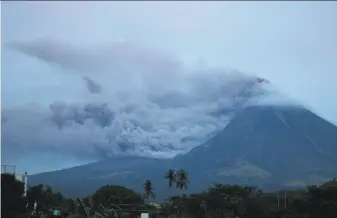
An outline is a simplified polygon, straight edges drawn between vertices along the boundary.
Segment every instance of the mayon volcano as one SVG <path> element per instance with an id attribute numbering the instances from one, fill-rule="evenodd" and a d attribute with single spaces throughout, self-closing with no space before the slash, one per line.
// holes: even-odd
<path id="1" fill-rule="evenodd" d="M 15 41 L 9 44 L 9 49 L 34 60 L 41 65 L 41 85 L 40 89 L 43 94 L 31 104 L 4 105 L 2 109 L 2 153 L 7 161 L 18 162 L 33 152 L 36 158 L 42 156 L 47 152 L 66 157 L 71 156 L 88 164 L 60 170 L 32 175 L 28 178 L 30 185 L 44 183 L 69 196 L 83 196 L 91 193 L 101 186 L 107 184 L 118 184 L 141 191 L 144 179 L 151 179 L 155 187 L 157 198 L 166 197 L 170 193 L 163 175 L 168 168 L 183 168 L 190 172 L 191 181 L 188 191 L 199 191 L 214 182 L 249 184 L 271 189 L 286 187 L 299 187 L 309 183 L 319 183 L 337 175 L 337 127 L 318 116 L 299 103 L 283 95 L 267 80 L 224 68 L 210 67 L 188 67 L 184 62 L 169 54 L 133 42 L 116 42 L 102 46 L 87 47 L 75 46 L 54 39 L 46 38 L 33 41 Z"/>
<path id="2" fill-rule="evenodd" d="M 270 96 L 261 93 L 257 95 L 243 90 L 240 95 L 245 97 L 246 101 L 238 103 L 232 107 L 217 111 L 216 116 L 229 113 L 234 114 L 226 126 L 221 130 L 214 133 L 203 143 L 194 147 L 187 152 L 181 153 L 170 159 L 162 159 L 151 157 L 139 157 L 131 155 L 115 156 L 109 157 L 96 162 L 72 168 L 32 175 L 29 179 L 31 184 L 37 184 L 41 183 L 48 184 L 70 196 L 84 196 L 105 184 L 120 184 L 141 191 L 143 181 L 149 177 L 155 185 L 159 199 L 173 192 L 168 190 L 164 175 L 168 168 L 184 168 L 189 172 L 191 181 L 189 191 L 199 191 L 213 183 L 234 183 L 255 185 L 266 189 L 295 188 L 302 187 L 309 183 L 320 183 L 337 175 L 337 127 L 329 122 L 316 115 L 302 106 L 284 101 L 289 103 L 276 104 Z M 185 140 L 193 140 L 187 136 Z"/>

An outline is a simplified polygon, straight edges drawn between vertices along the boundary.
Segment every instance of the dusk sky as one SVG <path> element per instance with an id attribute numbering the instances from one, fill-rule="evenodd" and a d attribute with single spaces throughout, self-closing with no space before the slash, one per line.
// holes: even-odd
<path id="1" fill-rule="evenodd" d="M 121 153 L 166 158 L 187 151 L 227 125 L 230 115 L 212 115 L 224 108 L 232 108 L 241 98 L 232 98 L 258 77 L 264 78 L 271 82 L 272 87 L 265 88 L 274 93 L 277 89 L 281 94 L 276 98 L 299 103 L 332 123 L 337 124 L 337 53 L 337 2 L 304 1 L 298 2 L 229 2 L 225 1 L 171 2 L 89 2 L 12 2 L 1 2 L 2 96 L 2 163 L 16 164 L 19 171 L 33 173 L 58 169 L 80 164 Z M 258 91 L 254 89 L 254 95 L 258 95 Z"/>

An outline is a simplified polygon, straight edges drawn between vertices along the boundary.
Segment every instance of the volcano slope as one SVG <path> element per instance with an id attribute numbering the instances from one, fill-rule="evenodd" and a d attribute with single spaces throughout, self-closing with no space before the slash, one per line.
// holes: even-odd
<path id="1" fill-rule="evenodd" d="M 238 113 L 224 130 L 204 144 L 193 149 L 188 153 L 184 155 L 176 156 L 173 162 L 174 165 L 183 167 L 196 174 L 205 174 L 201 177 L 208 178 L 216 182 L 222 182 L 229 181 L 239 183 L 248 183 L 271 188 L 280 188 L 284 186 L 298 187 L 310 183 L 315 183 L 323 181 L 337 175 L 337 127 L 309 111 L 301 107 L 271 106 L 252 106 L 244 109 Z"/>
<path id="2" fill-rule="evenodd" d="M 179 155 L 171 160 L 163 160 L 150 158 L 130 157 L 116 157 L 68 169 L 34 175 L 30 176 L 30 185 L 42 183 L 47 184 L 69 196 L 86 196 L 101 186 L 107 184 L 115 184 L 122 185 L 143 192 L 142 182 L 148 178 L 152 180 L 159 200 L 176 193 L 167 187 L 167 182 L 163 177 L 169 166 L 176 169 L 183 168 L 189 172 L 191 182 L 189 192 L 198 191 L 208 187 L 213 183 L 232 183 L 256 185 L 266 189 L 295 188 L 303 186 L 309 183 L 320 183 L 337 175 L 337 127 L 302 107 L 270 106 L 251 106 L 239 111 L 225 128 L 215 136 L 205 143 L 192 149 L 188 153 Z"/>

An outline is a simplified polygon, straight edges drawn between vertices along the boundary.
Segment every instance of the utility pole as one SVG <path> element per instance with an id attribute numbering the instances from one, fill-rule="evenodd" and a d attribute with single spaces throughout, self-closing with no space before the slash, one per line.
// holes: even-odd
<path id="1" fill-rule="evenodd" d="M 27 185 L 28 179 L 27 172 L 25 172 L 24 177 L 24 195 L 26 198 L 27 194 L 27 190 L 28 184 Z"/>
<path id="2" fill-rule="evenodd" d="M 278 194 L 277 199 L 277 204 L 279 208 L 280 206 L 280 196 Z"/>
<path id="3" fill-rule="evenodd" d="M 13 169 L 12 175 L 13 173 L 15 176 L 15 165 L 3 164 L 0 166 L 3 167 L 4 171 L 3 173 L 7 173 L 7 169 L 8 167 L 12 167 Z"/>

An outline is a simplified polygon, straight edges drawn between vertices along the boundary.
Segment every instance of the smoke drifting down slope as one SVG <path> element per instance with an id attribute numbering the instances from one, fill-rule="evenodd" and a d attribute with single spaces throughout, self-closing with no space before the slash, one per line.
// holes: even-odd
<path id="1" fill-rule="evenodd" d="M 261 81 L 256 77 L 224 69 L 208 69 L 192 70 L 185 67 L 181 62 L 164 53 L 155 50 L 130 43 L 117 43 L 101 48 L 76 48 L 54 40 L 42 40 L 31 42 L 17 42 L 12 44 L 14 49 L 31 57 L 37 58 L 42 62 L 49 63 L 54 69 L 56 64 L 61 73 L 74 73 L 85 79 L 89 92 L 71 102 L 58 99 L 51 99 L 49 107 L 39 106 L 23 106 L 15 108 L 4 108 L 2 112 L 2 142 L 5 151 L 25 150 L 31 149 L 57 152 L 63 154 L 68 154 L 82 158 L 102 158 L 116 154 L 127 154 L 168 158 L 188 151 L 192 148 L 202 143 L 226 126 L 236 111 L 252 104 L 293 104 L 272 90 L 270 85 Z M 66 87 L 71 93 L 72 88 Z"/>

